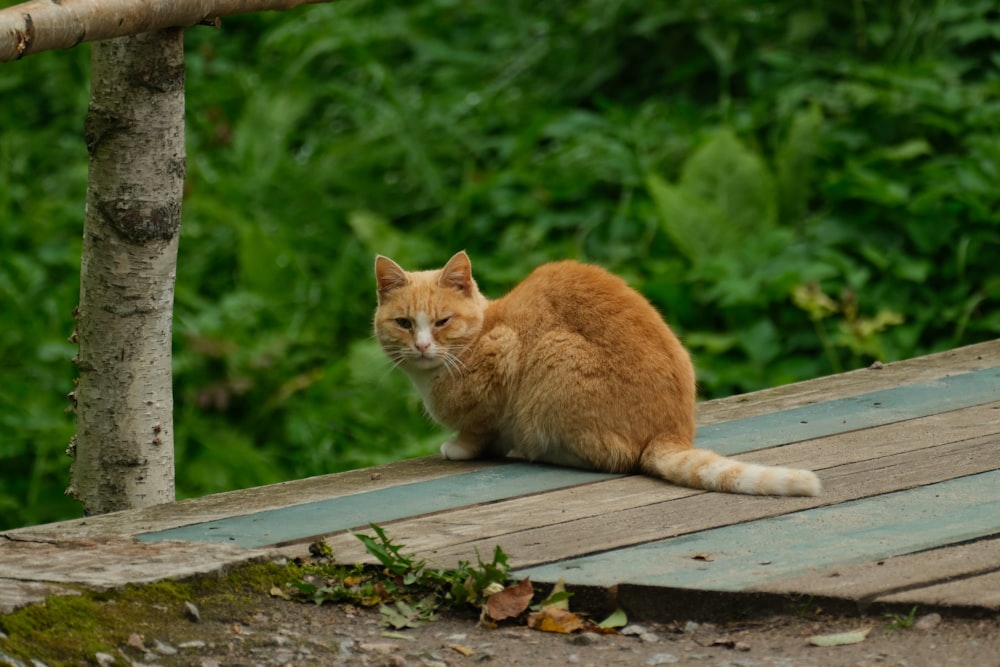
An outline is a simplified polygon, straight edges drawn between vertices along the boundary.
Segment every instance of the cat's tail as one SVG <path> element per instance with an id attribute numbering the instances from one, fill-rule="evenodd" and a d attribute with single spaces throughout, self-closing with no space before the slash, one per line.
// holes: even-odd
<path id="1" fill-rule="evenodd" d="M 695 448 L 687 443 L 664 439 L 650 442 L 642 454 L 640 465 L 645 474 L 665 479 L 673 483 L 691 488 L 742 494 L 789 496 L 817 496 L 821 491 L 821 484 L 818 478 L 812 471 L 780 467 L 773 467 L 733 460 L 709 450 Z"/>

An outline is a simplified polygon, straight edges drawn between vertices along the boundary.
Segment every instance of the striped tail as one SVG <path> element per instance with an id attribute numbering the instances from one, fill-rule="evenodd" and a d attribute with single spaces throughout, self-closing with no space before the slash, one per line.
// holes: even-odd
<path id="1" fill-rule="evenodd" d="M 821 491 L 821 484 L 818 478 L 812 471 L 780 467 L 773 467 L 733 460 L 709 450 L 695 448 L 673 442 L 653 441 L 643 453 L 640 464 L 644 473 L 685 487 L 740 494 L 789 496 L 817 496 Z"/>

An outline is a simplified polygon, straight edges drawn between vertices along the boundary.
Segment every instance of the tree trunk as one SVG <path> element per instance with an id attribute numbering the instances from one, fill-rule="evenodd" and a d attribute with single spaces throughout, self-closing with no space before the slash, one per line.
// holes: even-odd
<path id="1" fill-rule="evenodd" d="M 174 283 L 185 171 L 183 30 L 170 29 L 98 42 L 93 44 L 91 96 L 85 131 L 89 157 L 89 176 L 82 256 L 80 304 L 77 314 L 79 384 L 73 396 L 77 406 L 77 431 L 69 492 L 82 501 L 86 515 L 146 506 L 174 500 L 171 346 Z"/>

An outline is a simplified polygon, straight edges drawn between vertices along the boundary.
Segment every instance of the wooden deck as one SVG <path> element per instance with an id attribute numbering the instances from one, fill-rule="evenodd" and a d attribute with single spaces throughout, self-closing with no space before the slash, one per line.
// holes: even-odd
<path id="1" fill-rule="evenodd" d="M 368 557 L 351 533 L 374 521 L 387 529 L 393 538 L 438 564 L 490 555 L 496 545 L 502 546 L 517 574 L 541 583 L 562 579 L 605 604 L 621 604 L 636 617 L 711 615 L 755 605 L 778 606 L 805 599 L 853 608 L 902 605 L 991 614 L 1000 613 L 1000 341 L 701 404 L 698 445 L 749 461 L 816 469 L 825 486 L 819 498 L 749 497 L 687 490 L 645 477 L 603 474 L 514 462 L 449 462 L 432 457 L 185 501 L 158 507 L 10 531 L 0 537 L 0 612 L 52 592 L 69 583 L 103 586 L 190 574 L 249 559 L 303 553 L 308 543 L 324 536 L 342 562 L 362 562 Z"/>

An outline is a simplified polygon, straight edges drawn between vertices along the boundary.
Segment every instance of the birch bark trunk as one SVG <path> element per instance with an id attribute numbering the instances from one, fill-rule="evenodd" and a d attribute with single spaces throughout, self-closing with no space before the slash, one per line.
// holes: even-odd
<path id="1" fill-rule="evenodd" d="M 81 268 L 81 287 L 77 323 L 79 383 L 75 391 L 77 426 L 69 492 L 82 502 L 87 515 L 174 501 L 171 342 L 174 286 L 185 169 L 184 126 L 184 58 L 182 29 L 168 29 L 93 44 L 91 96 L 85 131 L 89 157 L 89 176 Z"/>

